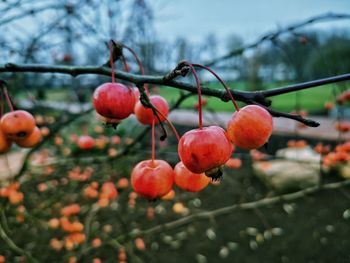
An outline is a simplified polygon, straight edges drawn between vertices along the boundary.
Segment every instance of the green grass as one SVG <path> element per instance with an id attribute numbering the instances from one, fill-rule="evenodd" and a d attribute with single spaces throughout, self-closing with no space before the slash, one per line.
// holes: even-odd
<path id="1" fill-rule="evenodd" d="M 292 111 L 296 109 L 298 104 L 299 104 L 300 109 L 310 111 L 319 111 L 324 109 L 324 103 L 327 101 L 333 101 L 332 90 L 334 86 L 330 85 L 323 86 L 297 92 L 271 97 L 272 103 L 272 108 L 277 110 L 284 111 Z M 234 109 L 233 105 L 229 102 L 226 103 L 217 98 L 208 97 L 204 96 L 208 101 L 207 107 L 208 107 L 217 111 L 233 111 Z M 172 88 L 166 87 L 160 87 L 159 90 L 161 95 L 165 97 L 169 101 L 176 101 L 181 91 Z M 183 108 L 192 108 L 197 101 L 197 96 L 192 96 L 184 101 L 182 105 Z M 244 90 L 244 83 L 239 83 L 235 85 L 229 85 L 229 87 L 235 86 L 240 90 Z M 219 84 L 211 84 L 210 88 L 221 88 Z M 272 88 L 276 85 L 270 84 L 268 88 Z M 298 103 L 296 102 L 298 97 Z M 238 104 L 241 106 L 244 104 Z"/>

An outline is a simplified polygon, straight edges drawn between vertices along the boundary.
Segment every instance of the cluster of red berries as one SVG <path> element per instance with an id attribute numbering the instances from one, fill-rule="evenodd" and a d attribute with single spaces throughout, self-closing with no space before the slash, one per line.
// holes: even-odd
<path id="1" fill-rule="evenodd" d="M 0 120 L 0 153 L 6 153 L 9 149 L 14 141 L 19 147 L 29 148 L 33 147 L 41 141 L 42 137 L 41 131 L 36 125 L 34 117 L 29 112 L 22 110 L 17 110 L 6 113 L 2 116 Z"/>
<path id="2" fill-rule="evenodd" d="M 142 161 L 135 166 L 131 174 L 131 183 L 135 192 L 149 199 L 159 198 L 167 194 L 172 188 L 174 181 L 180 188 L 194 192 L 199 191 L 206 187 L 211 179 L 216 180 L 222 176 L 222 166 L 229 160 L 234 149 L 234 145 L 247 150 L 259 148 L 267 142 L 272 132 L 273 127 L 272 118 L 268 111 L 262 107 L 255 105 L 249 105 L 239 110 L 229 90 L 219 77 L 210 69 L 200 65 L 184 62 L 190 67 L 196 80 L 198 93 L 199 128 L 187 132 L 179 139 L 178 148 L 178 153 L 181 161 L 173 169 L 165 160 L 154 160 L 154 125 L 167 119 L 169 108 L 165 99 L 160 96 L 148 96 L 153 108 L 146 108 L 137 97 L 135 88 L 127 87 L 119 83 L 114 83 L 113 66 L 112 70 L 112 83 L 106 83 L 98 87 L 93 94 L 93 104 L 98 114 L 102 116 L 106 122 L 118 122 L 134 113 L 139 122 L 145 125 L 152 125 L 152 159 Z M 223 84 L 237 110 L 233 115 L 227 126 L 227 131 L 218 126 L 202 127 L 202 103 L 199 79 L 194 68 L 196 66 L 207 69 Z M 147 96 L 149 90 L 146 88 Z"/>

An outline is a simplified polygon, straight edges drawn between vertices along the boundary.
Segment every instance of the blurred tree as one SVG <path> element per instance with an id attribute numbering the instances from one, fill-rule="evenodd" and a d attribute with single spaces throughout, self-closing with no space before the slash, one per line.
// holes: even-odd
<path id="1" fill-rule="evenodd" d="M 350 71 L 350 60 L 347 58 L 350 58 L 350 39 L 348 35 L 344 34 L 345 35 L 335 35 L 327 37 L 325 41 L 320 45 L 320 50 L 321 54 L 314 52 L 311 56 L 308 63 L 306 63 L 307 71 L 309 78 L 319 78 L 328 76 L 336 74 L 343 74 Z"/>

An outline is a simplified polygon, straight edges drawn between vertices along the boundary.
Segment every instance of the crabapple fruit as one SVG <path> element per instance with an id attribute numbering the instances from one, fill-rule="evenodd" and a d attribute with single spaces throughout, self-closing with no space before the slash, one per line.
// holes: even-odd
<path id="1" fill-rule="evenodd" d="M 97 88 L 94 92 L 93 97 L 93 104 L 95 109 L 98 113 L 104 117 L 114 119 L 124 119 L 133 113 L 134 109 L 135 101 L 135 97 L 133 89 L 129 88 L 122 84 L 118 83 L 104 83 Z"/>
<path id="2" fill-rule="evenodd" d="M 231 156 L 234 147 L 227 137 L 225 130 L 217 126 L 211 126 L 192 130 L 185 133 L 181 138 L 178 145 L 178 151 L 180 159 L 187 169 L 194 173 L 201 173 L 205 172 L 206 175 L 214 179 L 219 179 L 222 174 L 221 166 L 224 165 Z"/>
<path id="3" fill-rule="evenodd" d="M 159 123 L 159 121 L 157 117 L 153 115 L 153 111 L 151 108 L 147 108 L 142 105 L 141 101 L 138 101 L 135 105 L 134 111 L 135 115 L 139 122 L 145 125 L 152 125 L 152 121 L 154 117 L 155 124 Z M 158 116 L 162 122 L 163 122 L 167 116 L 169 112 L 169 107 L 167 101 L 162 97 L 158 95 L 153 95 L 149 97 L 150 101 L 155 108 L 163 114 Z"/>
<path id="4" fill-rule="evenodd" d="M 0 128 L 7 138 L 13 140 L 19 140 L 24 139 L 31 134 L 36 126 L 35 119 L 32 114 L 26 111 L 22 110 L 16 110 L 7 113 L 3 115 L 0 121 Z"/>
<path id="5" fill-rule="evenodd" d="M 172 188 L 174 180 L 174 172 L 172 168 L 166 161 L 162 160 L 145 160 L 138 163 L 133 169 L 131 175 L 131 183 L 133 188 L 135 192 L 149 199 L 154 199 L 159 198 L 167 194 Z"/>
<path id="6" fill-rule="evenodd" d="M 249 105 L 242 108 L 238 111 L 233 114 L 227 126 L 227 133 L 229 138 L 233 144 L 243 149 L 249 150 L 258 148 L 264 145 L 268 140 L 272 132 L 273 128 L 273 122 L 272 117 L 268 111 L 261 107 L 256 105 Z"/>
<path id="7" fill-rule="evenodd" d="M 204 173 L 197 174 L 190 171 L 186 168 L 182 162 L 178 162 L 174 169 L 175 175 L 174 180 L 176 185 L 182 189 L 188 191 L 193 192 L 197 192 L 203 190 L 209 184 L 210 180 L 209 176 L 208 178 Z"/>

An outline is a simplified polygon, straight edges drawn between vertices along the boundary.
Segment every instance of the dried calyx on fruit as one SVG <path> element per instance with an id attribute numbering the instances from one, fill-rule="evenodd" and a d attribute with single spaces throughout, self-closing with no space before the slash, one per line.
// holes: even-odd
<path id="1" fill-rule="evenodd" d="M 202 103 L 200 83 L 199 79 L 193 65 L 187 62 L 183 62 L 183 64 L 189 67 L 195 77 L 198 93 L 198 104 L 199 128 L 186 132 L 181 138 L 178 145 L 178 151 L 181 161 L 188 170 L 194 173 L 205 173 L 206 175 L 214 180 L 220 179 L 222 175 L 222 167 L 231 156 L 233 149 L 232 143 L 230 142 L 224 129 L 218 126 L 203 127 L 202 120 Z"/>

